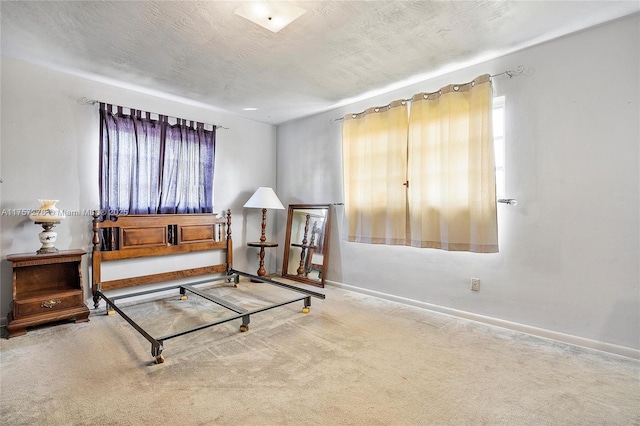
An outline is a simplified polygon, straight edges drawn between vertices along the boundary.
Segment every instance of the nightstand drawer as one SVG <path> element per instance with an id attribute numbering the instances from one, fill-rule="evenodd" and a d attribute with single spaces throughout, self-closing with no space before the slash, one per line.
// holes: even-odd
<path id="1" fill-rule="evenodd" d="M 16 319 L 31 315 L 36 315 L 54 312 L 71 308 L 75 308 L 84 306 L 83 297 L 83 292 L 80 288 L 76 290 L 70 290 L 58 293 L 51 294 L 40 298 L 32 298 L 14 301 L 14 316 Z"/>

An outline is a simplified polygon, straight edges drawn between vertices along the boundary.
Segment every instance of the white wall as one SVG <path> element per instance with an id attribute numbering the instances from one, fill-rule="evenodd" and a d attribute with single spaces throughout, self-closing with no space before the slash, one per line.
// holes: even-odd
<path id="1" fill-rule="evenodd" d="M 4 210 L 37 208 L 39 198 L 59 199 L 58 207 L 65 210 L 79 211 L 94 209 L 99 206 L 98 185 L 98 161 L 99 123 L 97 106 L 81 105 L 76 101 L 82 97 L 227 127 L 217 131 L 214 207 L 218 213 L 231 208 L 234 246 L 234 267 L 253 273 L 258 267 L 256 249 L 247 249 L 246 242 L 259 238 L 261 217 L 260 211 L 243 209 L 243 205 L 259 186 L 275 186 L 276 144 L 276 127 L 232 116 L 216 110 L 143 93 L 134 90 L 63 73 L 9 58 L 1 57 L 1 173 L 0 208 Z M 35 252 L 40 246 L 37 235 L 41 230 L 24 216 L 8 216 L 0 216 L 1 241 L 0 246 L 1 269 L 0 314 L 3 320 L 9 311 L 12 297 L 11 280 L 11 265 L 5 259 L 9 253 Z M 91 249 L 91 217 L 69 217 L 56 227 L 58 238 L 56 245 L 59 249 Z M 83 261 L 86 293 L 89 298 L 90 276 L 87 269 L 89 255 Z M 268 253 L 265 261 L 268 271 L 275 271 L 275 253 Z M 247 157 L 247 151 L 256 154 Z"/>
<path id="2" fill-rule="evenodd" d="M 500 254 L 474 254 L 425 249 L 347 243 L 339 237 L 341 218 L 335 222 L 327 280 L 373 294 L 379 293 L 410 303 L 568 341 L 635 356 L 640 354 L 639 229 L 639 171 L 640 17 L 636 15 L 551 42 L 323 114 L 278 126 L 278 193 L 284 203 L 329 203 L 342 201 L 341 124 L 331 120 L 423 91 L 433 91 L 447 84 L 466 82 L 483 73 L 495 74 L 522 65 L 527 69 L 524 76 L 494 78 L 494 96 L 506 96 L 507 172 L 507 196 L 518 199 L 518 206 L 499 205 Z M 477 293 L 469 290 L 469 277 L 481 278 L 481 290 Z M 279 229 L 279 240 L 283 242 L 284 229 Z"/>

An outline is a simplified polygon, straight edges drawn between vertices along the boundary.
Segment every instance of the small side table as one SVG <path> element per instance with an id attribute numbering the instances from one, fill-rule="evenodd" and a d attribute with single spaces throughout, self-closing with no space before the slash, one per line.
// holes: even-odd
<path id="1" fill-rule="evenodd" d="M 259 247 L 260 249 L 259 258 L 260 256 L 259 268 L 257 272 L 258 276 L 262 277 L 266 275 L 266 271 L 264 267 L 265 248 L 270 248 L 279 246 L 278 244 L 273 242 L 268 242 L 250 242 L 246 244 L 250 247 Z"/>
<path id="2" fill-rule="evenodd" d="M 12 263 L 13 273 L 13 294 L 12 311 L 8 314 L 7 321 L 8 338 L 25 334 L 27 327 L 67 319 L 75 318 L 75 323 L 89 321 L 89 311 L 84 302 L 84 293 L 81 270 L 81 257 L 87 253 L 82 250 L 62 250 L 56 253 L 37 254 L 29 253 L 8 255 L 7 260 Z"/>

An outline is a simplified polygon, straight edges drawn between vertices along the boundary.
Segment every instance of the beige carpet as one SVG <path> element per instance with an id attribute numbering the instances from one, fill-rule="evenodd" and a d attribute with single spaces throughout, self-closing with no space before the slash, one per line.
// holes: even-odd
<path id="1" fill-rule="evenodd" d="M 248 333 L 238 333 L 239 320 L 164 342 L 165 364 L 153 365 L 150 344 L 118 316 L 105 316 L 103 311 L 93 311 L 88 324 L 63 323 L 30 329 L 26 336 L 0 340 L 0 425 L 300 425 L 640 425 L 640 362 L 630 359 L 564 345 L 415 308 L 327 286 L 325 301 L 313 299 L 310 314 L 301 314 L 302 302 L 254 315 Z M 219 312 L 193 295 L 186 302 L 170 299 L 125 308 L 159 336 L 218 316 Z M 290 293 L 276 288 L 263 292 L 264 285 L 243 282 L 239 289 L 227 287 L 215 290 L 247 307 L 260 306 L 262 298 L 274 301 L 289 299 Z M 246 299 L 249 289 L 263 296 Z"/>

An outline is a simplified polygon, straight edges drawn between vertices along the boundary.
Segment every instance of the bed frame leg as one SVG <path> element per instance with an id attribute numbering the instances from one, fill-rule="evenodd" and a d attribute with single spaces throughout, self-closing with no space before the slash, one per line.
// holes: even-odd
<path id="1" fill-rule="evenodd" d="M 304 305 L 302 311 L 302 313 L 306 313 L 305 314 L 309 313 L 311 304 L 311 297 L 306 297 L 304 300 Z"/>
<path id="2" fill-rule="evenodd" d="M 106 307 L 106 313 L 108 316 L 112 316 L 115 315 L 116 312 L 114 308 L 111 304 L 107 302 Z"/>
<path id="3" fill-rule="evenodd" d="M 162 354 L 163 349 L 162 345 L 158 344 L 152 343 L 151 353 L 155 358 L 155 363 L 158 364 L 164 363 L 165 359 L 163 355 Z"/>
<path id="4" fill-rule="evenodd" d="M 180 290 L 180 300 L 184 300 L 183 301 L 188 299 L 188 296 L 186 294 L 186 289 L 184 287 L 180 287 L 179 292 Z"/>
<path id="5" fill-rule="evenodd" d="M 242 324 L 240 327 L 240 332 L 244 332 L 248 331 L 249 327 L 250 320 L 250 316 L 248 315 L 242 317 Z"/>

